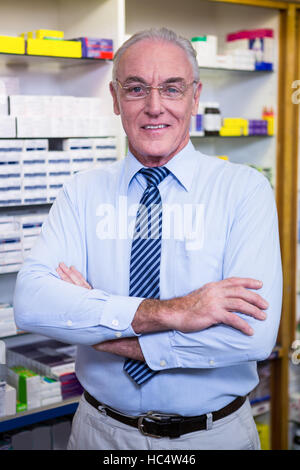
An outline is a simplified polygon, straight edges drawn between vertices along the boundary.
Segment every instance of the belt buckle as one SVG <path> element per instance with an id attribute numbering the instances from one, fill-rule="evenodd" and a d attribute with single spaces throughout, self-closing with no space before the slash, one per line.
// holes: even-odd
<path id="1" fill-rule="evenodd" d="M 150 411 L 145 415 L 141 415 L 138 419 L 138 428 L 141 433 L 145 436 L 157 438 L 162 438 L 163 436 L 156 435 L 149 433 L 147 433 L 144 429 L 144 425 L 143 421 L 145 418 L 149 418 L 153 420 L 154 421 L 159 421 L 159 418 L 151 411 Z"/>
<path id="2" fill-rule="evenodd" d="M 154 422 L 163 423 L 164 419 L 170 418 L 170 422 L 172 423 L 176 423 L 180 424 L 182 421 L 182 417 L 179 415 L 166 415 L 157 413 L 153 411 L 149 411 L 146 415 L 143 415 L 138 418 L 138 428 L 140 432 L 144 435 L 149 437 L 160 438 L 167 437 L 155 434 L 147 433 L 144 429 L 144 422 L 143 424 L 144 419 L 148 418 L 154 421 Z M 170 437 L 179 437 L 180 433 L 175 432 L 173 436 Z"/>

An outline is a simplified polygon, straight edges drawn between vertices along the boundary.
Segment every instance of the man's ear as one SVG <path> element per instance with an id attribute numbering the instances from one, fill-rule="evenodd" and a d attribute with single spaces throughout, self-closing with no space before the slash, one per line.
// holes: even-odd
<path id="1" fill-rule="evenodd" d="M 116 115 L 120 115 L 120 110 L 118 101 L 117 94 L 112 82 L 110 82 L 109 87 L 110 87 L 110 91 L 113 99 L 113 108 L 114 112 Z"/>
<path id="2" fill-rule="evenodd" d="M 202 83 L 200 82 L 198 82 L 197 85 L 194 95 L 193 99 L 193 103 L 192 114 L 193 116 L 197 115 L 198 111 L 198 108 L 200 97 L 201 92 L 202 88 Z"/>

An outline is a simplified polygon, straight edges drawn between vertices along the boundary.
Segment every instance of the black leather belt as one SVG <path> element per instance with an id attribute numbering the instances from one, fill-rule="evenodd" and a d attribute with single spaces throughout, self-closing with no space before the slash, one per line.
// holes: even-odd
<path id="1" fill-rule="evenodd" d="M 84 391 L 84 396 L 87 402 L 99 411 L 104 412 L 110 417 L 128 425 L 139 429 L 142 434 L 156 438 L 163 437 L 176 438 L 188 433 L 211 428 L 213 422 L 228 416 L 239 409 L 246 400 L 246 396 L 242 397 L 238 397 L 233 401 L 221 409 L 210 413 L 197 416 L 166 415 L 162 413 L 151 411 L 144 415 L 133 417 L 121 414 L 104 404 L 98 401 L 86 391 Z"/>

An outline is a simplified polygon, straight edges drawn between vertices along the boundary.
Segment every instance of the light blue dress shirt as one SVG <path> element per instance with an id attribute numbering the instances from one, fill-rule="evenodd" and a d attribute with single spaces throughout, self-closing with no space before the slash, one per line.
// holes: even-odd
<path id="1" fill-rule="evenodd" d="M 171 174 L 159 185 L 163 206 L 163 231 L 160 278 L 161 300 L 184 295 L 208 283 L 234 276 L 263 280 L 263 287 L 257 292 L 270 303 L 265 322 L 241 314 L 255 330 L 252 337 L 221 323 L 202 331 L 185 334 L 175 331 L 136 335 L 130 324 L 142 299 L 128 297 L 131 242 L 137 207 L 147 183 L 141 174 L 136 174 L 142 166 L 130 152 L 126 158 L 111 165 L 77 174 L 66 184 L 53 205 L 37 242 L 18 275 L 14 300 L 15 320 L 20 328 L 77 345 L 76 373 L 83 387 L 97 399 L 123 412 L 136 415 L 150 410 L 187 415 L 196 415 L 220 409 L 238 396 L 248 394 L 258 384 L 257 361 L 267 359 L 275 345 L 280 318 L 282 294 L 282 277 L 277 215 L 273 192 L 268 181 L 261 173 L 245 165 L 235 164 L 202 154 L 190 143 L 166 164 Z M 137 335 L 146 361 L 151 368 L 161 372 L 139 388 L 123 370 L 124 358 L 108 353 L 98 352 L 90 346 L 101 341 Z M 63 261 L 68 266 L 74 265 L 94 289 L 90 290 L 60 280 L 55 268 Z"/>

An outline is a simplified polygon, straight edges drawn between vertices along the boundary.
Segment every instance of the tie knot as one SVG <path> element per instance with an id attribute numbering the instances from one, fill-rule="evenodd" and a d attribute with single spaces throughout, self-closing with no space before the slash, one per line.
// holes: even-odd
<path id="1" fill-rule="evenodd" d="M 153 168 L 143 168 L 139 171 L 145 177 L 147 181 L 147 185 L 149 186 L 151 185 L 158 186 L 161 181 L 170 173 L 169 170 L 165 167 L 155 167 Z"/>

